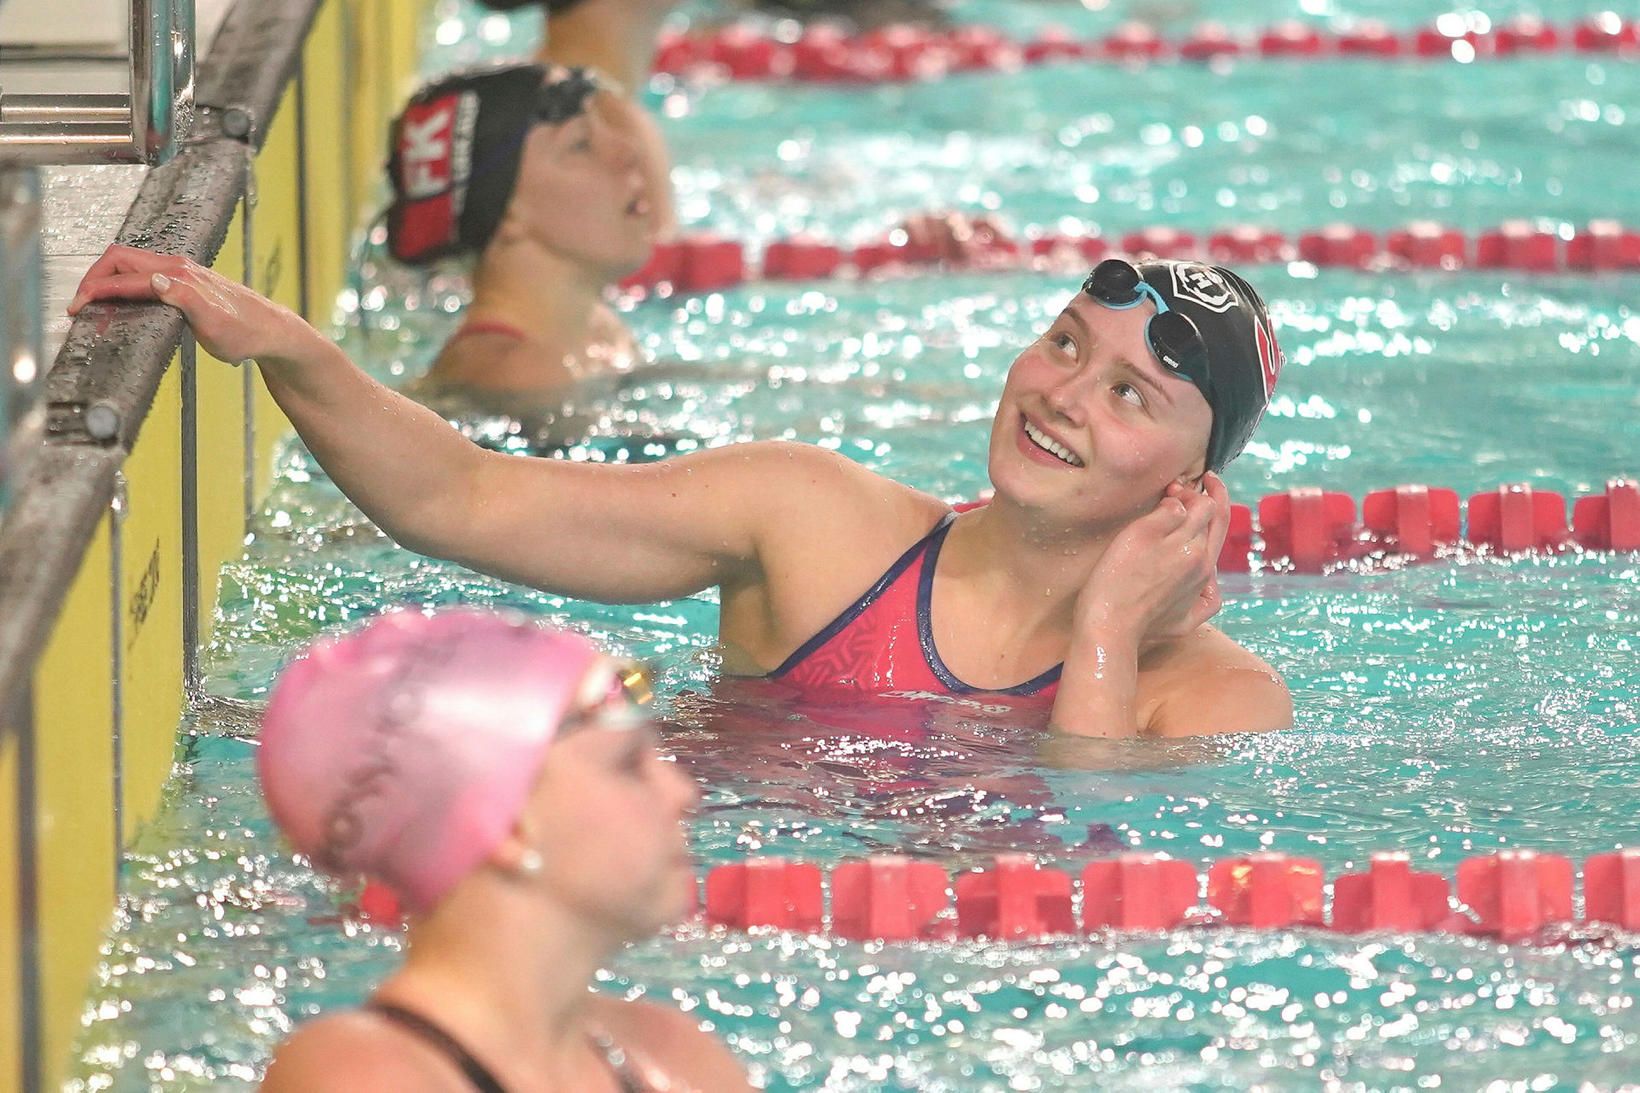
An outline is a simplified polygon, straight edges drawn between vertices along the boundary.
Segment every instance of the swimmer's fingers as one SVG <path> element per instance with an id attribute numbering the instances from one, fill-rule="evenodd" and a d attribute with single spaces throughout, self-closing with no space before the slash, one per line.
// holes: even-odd
<path id="1" fill-rule="evenodd" d="M 77 315 L 86 306 L 92 303 L 110 300 L 151 301 L 158 299 L 152 284 L 153 273 L 124 272 L 115 274 L 105 274 L 94 279 L 89 276 L 82 281 L 67 309 L 69 315 Z"/>
<path id="2" fill-rule="evenodd" d="M 1202 491 L 1190 491 L 1198 500 L 1195 515 L 1198 519 L 1205 513 L 1207 523 L 1196 527 L 1197 537 L 1191 541 L 1196 544 L 1195 570 L 1199 578 L 1197 593 L 1191 604 L 1187 619 L 1187 632 L 1195 629 L 1216 615 L 1223 605 L 1218 581 L 1217 564 L 1228 531 L 1229 513 L 1229 495 L 1221 479 L 1210 473 L 1204 476 Z"/>
<path id="3" fill-rule="evenodd" d="M 173 278 L 188 276 L 205 271 L 186 257 L 160 254 L 134 247 L 114 245 L 95 261 L 85 274 L 68 309 L 70 315 L 76 314 L 88 303 L 110 299 L 152 300 L 157 298 L 150 280 L 157 274 Z"/>
<path id="4" fill-rule="evenodd" d="M 1187 632 L 1192 631 L 1215 616 L 1222 607 L 1222 601 L 1216 571 L 1205 582 L 1189 613 Z"/>
<path id="5" fill-rule="evenodd" d="M 1184 511 L 1184 516 L 1176 533 L 1185 548 L 1193 552 L 1200 550 L 1210 537 L 1216 506 L 1211 496 L 1188 487 L 1178 486 L 1173 495 Z"/>
<path id="6" fill-rule="evenodd" d="M 1208 554 L 1216 561 L 1222 551 L 1228 532 L 1231 504 L 1228 491 L 1223 482 L 1218 476 L 1209 472 L 1204 477 L 1205 496 L 1212 502 L 1212 512 L 1207 537 Z"/>
<path id="7" fill-rule="evenodd" d="M 1189 513 L 1186 497 L 1176 482 L 1169 486 L 1153 511 L 1141 519 L 1165 533 L 1172 533 L 1184 525 Z"/>
<path id="8" fill-rule="evenodd" d="M 167 255 L 139 248 L 116 244 L 109 247 L 89 268 L 83 279 L 88 280 L 117 274 L 167 272 L 186 264 L 188 260 L 179 256 Z"/>

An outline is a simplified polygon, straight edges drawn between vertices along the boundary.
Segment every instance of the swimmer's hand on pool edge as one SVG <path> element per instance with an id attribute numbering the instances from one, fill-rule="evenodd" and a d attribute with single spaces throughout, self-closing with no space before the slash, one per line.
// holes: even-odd
<path id="1" fill-rule="evenodd" d="M 101 300 L 160 301 L 180 308 L 204 351 L 227 361 L 255 360 L 270 394 L 334 484 L 399 546 L 559 595 L 608 603 L 642 603 L 677 598 L 716 585 L 751 585 L 762 579 L 763 537 L 816 506 L 843 505 L 861 489 L 846 458 L 803 446 L 769 442 L 710 449 L 651 464 L 612 465 L 532 458 L 482 450 L 431 410 L 376 381 L 296 314 L 186 259 L 114 246 L 90 269 L 73 302 L 74 312 Z"/>
<path id="2" fill-rule="evenodd" d="M 180 309 L 188 321 L 201 348 L 215 358 L 235 365 L 250 361 L 295 360 L 321 353 L 328 344 L 300 315 L 185 257 L 159 254 L 133 247 L 114 245 L 88 269 L 67 309 L 74 316 L 90 303 L 114 300 L 160 302 Z"/>
<path id="3" fill-rule="evenodd" d="M 1291 725 L 1291 702 L 1284 683 L 1254 656 L 1205 624 L 1221 607 L 1215 566 L 1228 530 L 1230 498 L 1221 478 L 1208 472 L 1199 490 L 1178 482 L 1170 484 L 1154 510 L 1127 526 L 1108 547 L 1078 598 L 1071 642 L 1050 723 L 1056 731 L 1074 735 L 1105 737 L 1194 734 L 1203 731 L 1258 731 Z M 1171 697 L 1149 709 L 1137 708 L 1139 662 L 1145 658 L 1165 672 L 1170 650 L 1189 642 L 1200 645 L 1190 676 L 1165 692 Z"/>

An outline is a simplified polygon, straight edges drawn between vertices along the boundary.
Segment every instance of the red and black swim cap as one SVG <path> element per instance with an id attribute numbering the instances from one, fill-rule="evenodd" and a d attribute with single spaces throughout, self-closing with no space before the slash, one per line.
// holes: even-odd
<path id="1" fill-rule="evenodd" d="M 392 126 L 388 169 L 394 197 L 387 214 L 389 250 L 398 261 L 419 265 L 452 254 L 481 252 L 494 236 L 516 187 L 525 137 L 534 124 L 561 124 L 581 114 L 600 84 L 585 68 L 552 69 L 536 64 L 513 64 L 465 71 L 447 76 L 419 90 Z"/>
<path id="2" fill-rule="evenodd" d="M 1204 390 L 1214 416 L 1207 451 L 1207 468 L 1218 472 L 1245 449 L 1271 398 L 1284 361 L 1265 302 L 1247 281 L 1226 267 L 1189 261 L 1155 260 L 1136 263 L 1141 276 L 1176 310 L 1188 317 L 1198 330 L 1207 349 L 1210 382 Z"/>

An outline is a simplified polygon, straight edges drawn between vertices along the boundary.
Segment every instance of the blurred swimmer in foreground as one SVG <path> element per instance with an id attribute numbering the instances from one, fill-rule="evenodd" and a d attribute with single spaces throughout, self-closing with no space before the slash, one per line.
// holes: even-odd
<path id="1" fill-rule="evenodd" d="M 389 170 L 394 196 L 387 216 L 389 253 L 414 266 L 453 256 L 474 257 L 473 296 L 461 327 L 450 337 L 419 387 L 422 392 L 445 387 L 512 395 L 551 393 L 587 377 L 630 370 L 640 357 L 629 331 L 603 300 L 606 287 L 642 266 L 653 247 L 654 215 L 634 142 L 610 119 L 615 99 L 588 70 L 516 65 L 473 70 L 445 77 L 418 91 L 393 126 Z"/>
<path id="2" fill-rule="evenodd" d="M 677 227 L 670 178 L 670 158 L 661 132 L 653 117 L 634 99 L 649 81 L 662 24 L 677 4 L 674 0 L 480 0 L 489 9 L 508 11 L 538 4 L 547 17 L 547 31 L 536 60 L 546 64 L 588 68 L 603 74 L 619 86 L 609 105 L 610 122 L 636 147 L 657 234 L 664 239 L 675 233 Z"/>
<path id="3" fill-rule="evenodd" d="M 264 717 L 257 764 L 270 812 L 297 851 L 332 875 L 368 878 L 391 889 L 411 913 L 406 960 L 357 1011 L 327 1015 L 304 1026 L 278 1050 L 262 1088 L 275 1091 L 435 1090 L 718 1091 L 750 1088 L 728 1050 L 679 1012 L 589 992 L 592 975 L 626 946 L 690 911 L 694 881 L 681 823 L 696 802 L 695 784 L 655 752 L 653 731 L 640 708 L 650 698 L 642 670 L 604 656 L 585 638 L 497 615 L 458 609 L 431 616 L 410 612 L 387 613 L 346 637 L 322 640 L 281 674 Z"/>
<path id="4" fill-rule="evenodd" d="M 602 602 L 649 602 L 720 589 L 720 639 L 725 673 L 769 678 L 811 694 L 951 696 L 1050 705 L 1049 726 L 1069 734 L 1114 737 L 1267 730 L 1291 725 L 1292 705 L 1282 678 L 1256 655 L 1206 623 L 1220 608 L 1215 566 L 1228 527 L 1229 497 L 1216 472 L 1243 449 L 1263 415 L 1282 363 L 1263 299 L 1233 271 L 1195 262 L 1106 260 L 1098 265 L 1045 331 L 1015 358 L 1000 395 L 987 451 L 992 500 L 965 512 L 817 446 L 777 442 L 728 445 L 651 464 L 618 466 L 513 457 L 479 450 L 433 414 L 375 383 L 297 315 L 186 259 L 115 246 L 91 267 L 69 310 L 110 298 L 158 299 L 183 311 L 203 348 L 222 361 L 257 360 L 270 390 L 330 477 L 384 532 L 406 547 L 554 593 Z"/>

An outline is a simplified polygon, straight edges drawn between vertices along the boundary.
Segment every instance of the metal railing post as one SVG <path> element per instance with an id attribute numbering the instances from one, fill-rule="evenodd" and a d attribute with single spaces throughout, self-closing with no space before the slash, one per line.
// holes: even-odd
<path id="1" fill-rule="evenodd" d="M 42 359 L 42 265 L 39 238 L 40 216 L 40 188 L 37 168 L 0 162 L 0 520 L 4 519 L 8 483 L 19 481 L 32 454 L 39 448 L 44 416 L 36 398 L 46 363 Z"/>

